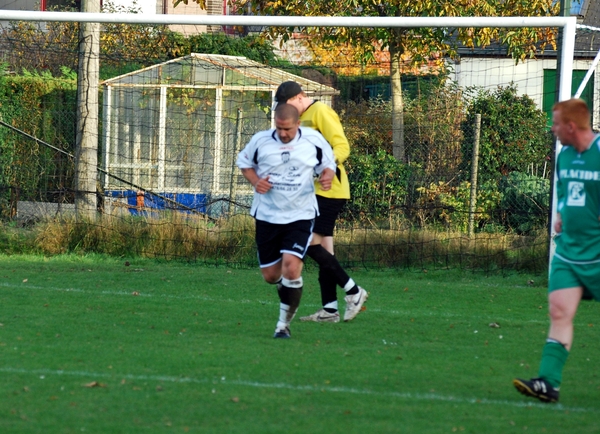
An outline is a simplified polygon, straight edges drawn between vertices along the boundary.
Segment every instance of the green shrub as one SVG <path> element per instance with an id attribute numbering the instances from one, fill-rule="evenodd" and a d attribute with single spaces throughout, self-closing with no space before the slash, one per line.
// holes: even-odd
<path id="1" fill-rule="evenodd" d="M 542 228 L 547 225 L 548 220 L 550 189 L 550 181 L 547 179 L 529 175 L 525 173 L 513 172 L 502 179 L 500 183 L 500 190 L 502 194 L 501 208 L 505 214 L 505 222 L 508 227 L 520 233 L 528 233 L 534 230 Z"/>
<path id="2" fill-rule="evenodd" d="M 202 33 L 196 35 L 188 36 L 186 44 L 186 52 L 180 54 L 201 53 L 218 54 L 236 56 L 242 56 L 255 61 L 269 65 L 277 64 L 279 60 L 274 52 L 274 47 L 272 43 L 264 38 L 256 35 L 250 35 L 242 37 L 234 37 L 223 33 L 217 34 L 212 34 Z"/>
<path id="3" fill-rule="evenodd" d="M 455 231 L 466 232 L 468 227 L 471 191 L 471 183 L 466 181 L 461 182 L 457 187 L 442 181 L 433 183 L 426 187 L 416 189 L 420 195 L 416 203 L 418 223 L 423 226 L 441 227 Z M 493 222 L 493 217 L 500 204 L 501 196 L 493 184 L 487 183 L 478 188 L 476 206 L 474 210 L 473 219 L 476 226 L 481 227 Z"/>
<path id="4" fill-rule="evenodd" d="M 368 219 L 374 221 L 389 218 L 394 211 L 403 208 L 410 193 L 411 177 L 418 168 L 398 161 L 394 157 L 383 150 L 379 150 L 374 154 L 352 154 L 347 163 L 347 167 L 351 191 L 351 199 L 342 218 L 359 220 Z"/>
<path id="5" fill-rule="evenodd" d="M 478 165 L 480 182 L 491 181 L 496 181 L 503 175 L 505 176 L 514 171 L 526 172 L 531 166 L 543 164 L 552 152 L 552 146 L 553 142 L 546 126 L 547 121 L 545 113 L 536 106 L 535 102 L 525 95 L 519 96 L 515 85 L 511 84 L 506 87 L 498 87 L 495 91 L 481 90 L 471 100 L 468 107 L 468 114 L 462 125 L 465 139 L 462 144 L 463 159 L 469 168 L 464 173 L 470 173 L 470 163 L 472 159 L 473 147 L 475 138 L 473 133 L 476 115 L 481 114 L 481 127 L 479 145 L 479 156 Z"/>
<path id="6" fill-rule="evenodd" d="M 391 105 L 389 101 L 379 98 L 368 99 L 358 102 L 350 101 L 339 106 L 340 119 L 344 127 L 344 130 L 351 146 L 351 155 L 355 156 L 361 154 L 375 154 L 380 151 L 384 151 L 391 154 L 392 152 L 392 144 L 391 133 L 392 129 L 391 114 Z"/>
<path id="7" fill-rule="evenodd" d="M 462 91 L 456 84 L 441 85 L 437 83 L 428 85 L 423 85 L 420 92 L 413 98 L 406 98 L 405 103 L 404 125 L 405 129 L 405 144 L 408 161 L 416 162 L 421 165 L 426 176 L 423 180 L 423 184 L 439 180 L 448 181 L 456 178 L 462 166 L 461 144 L 463 140 L 463 133 L 461 129 L 461 123 L 464 118 L 465 104 Z"/>
<path id="8" fill-rule="evenodd" d="M 74 111 L 76 104 L 76 83 L 71 72 L 65 69 L 62 77 L 57 78 L 48 73 L 41 74 L 26 72 L 21 76 L 5 76 L 1 74 L 0 89 L 0 117 L 6 123 L 38 139 L 33 140 L 6 127 L 0 128 L 0 214 L 4 217 L 12 217 L 12 212 L 18 200 L 30 200 L 57 201 L 52 195 L 61 195 L 72 188 L 73 162 L 64 154 L 42 144 L 46 142 L 56 148 L 72 154 L 76 136 Z"/>

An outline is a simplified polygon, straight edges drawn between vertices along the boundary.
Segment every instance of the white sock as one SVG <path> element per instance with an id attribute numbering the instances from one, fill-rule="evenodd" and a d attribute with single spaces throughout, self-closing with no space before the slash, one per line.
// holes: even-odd
<path id="1" fill-rule="evenodd" d="M 349 280 L 343 288 L 345 292 L 347 292 L 353 288 L 356 284 L 351 277 Z"/>
<path id="2" fill-rule="evenodd" d="M 277 324 L 278 329 L 286 327 L 290 324 L 288 320 L 288 313 L 290 306 L 286 304 L 282 303 L 280 303 L 280 313 L 279 320 Z"/>
<path id="3" fill-rule="evenodd" d="M 279 328 L 288 326 L 294 317 L 296 313 L 298 307 L 293 308 L 289 305 L 282 302 L 280 302 L 280 314 L 278 323 L 277 327 Z M 290 280 L 283 277 L 281 280 L 281 284 L 285 287 L 293 289 L 302 289 L 303 283 L 302 276 L 294 280 Z"/>
<path id="4" fill-rule="evenodd" d="M 285 286 L 289 288 L 302 288 L 303 286 L 303 278 L 301 277 L 297 278 L 299 279 L 291 280 L 287 279 L 283 277 L 282 277 L 280 282 L 281 282 L 283 286 Z"/>
<path id="5" fill-rule="evenodd" d="M 328 303 L 324 306 L 323 307 L 327 309 L 331 309 L 337 311 L 338 309 L 338 300 L 331 302 Z"/>

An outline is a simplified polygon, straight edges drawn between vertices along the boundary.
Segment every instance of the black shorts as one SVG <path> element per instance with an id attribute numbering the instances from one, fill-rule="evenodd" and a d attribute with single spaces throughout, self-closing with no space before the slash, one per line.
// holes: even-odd
<path id="1" fill-rule="evenodd" d="M 274 224 L 259 220 L 255 220 L 256 226 L 256 239 L 258 254 L 258 259 L 260 268 L 270 267 L 280 261 L 283 253 L 291 254 L 303 259 L 307 249 L 311 242 L 314 223 L 314 220 L 310 220 L 302 220 L 286 224 Z"/>
<path id="2" fill-rule="evenodd" d="M 347 199 L 340 199 L 328 198 L 317 195 L 318 206 L 320 215 L 316 218 L 313 232 L 325 236 L 333 236 L 335 223 L 341 211 L 346 203 Z"/>

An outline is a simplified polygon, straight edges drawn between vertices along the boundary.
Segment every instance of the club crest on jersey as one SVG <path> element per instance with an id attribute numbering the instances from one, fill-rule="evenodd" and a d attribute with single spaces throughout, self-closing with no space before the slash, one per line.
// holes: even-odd
<path id="1" fill-rule="evenodd" d="M 586 194 L 584 189 L 584 185 L 582 182 L 572 181 L 568 183 L 568 191 L 567 206 L 576 206 L 580 207 L 585 205 Z"/>

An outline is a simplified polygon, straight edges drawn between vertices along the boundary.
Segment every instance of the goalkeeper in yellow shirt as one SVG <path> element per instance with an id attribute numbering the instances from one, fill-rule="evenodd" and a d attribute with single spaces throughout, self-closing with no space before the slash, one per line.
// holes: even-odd
<path id="1" fill-rule="evenodd" d="M 276 91 L 275 103 L 287 103 L 297 108 L 302 126 L 312 128 L 320 132 L 332 147 L 337 166 L 336 173 L 330 190 L 324 191 L 317 182 L 315 186 L 320 215 L 316 218 L 311 245 L 306 253 L 319 264 L 319 281 L 323 308 L 312 315 L 300 318 L 301 321 L 330 322 L 339 322 L 340 316 L 338 311 L 337 284 L 344 288 L 346 305 L 343 321 L 350 321 L 357 316 L 368 297 L 368 293 L 354 282 L 341 267 L 334 255 L 334 244 L 333 237 L 335 221 L 350 196 L 349 181 L 343 164 L 350 155 L 350 147 L 337 113 L 326 104 L 308 97 L 297 82 L 288 81 L 281 84 Z"/>

